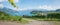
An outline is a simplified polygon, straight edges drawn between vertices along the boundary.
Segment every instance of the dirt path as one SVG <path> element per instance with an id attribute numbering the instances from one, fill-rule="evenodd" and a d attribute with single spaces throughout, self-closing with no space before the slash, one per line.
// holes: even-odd
<path id="1" fill-rule="evenodd" d="M 0 25 L 23 25 L 20 23 L 15 22 L 5 21 L 0 21 Z"/>
<path id="2" fill-rule="evenodd" d="M 26 19 L 30 21 L 32 21 L 27 24 L 24 25 L 60 25 L 60 22 L 52 21 L 41 21 L 30 19 Z"/>
<path id="3" fill-rule="evenodd" d="M 35 20 L 27 24 L 24 25 L 60 25 L 60 22 L 58 23 L 47 21 L 39 21 Z"/>
<path id="4" fill-rule="evenodd" d="M 26 24 L 24 24 L 24 25 L 56 25 L 60 25 L 60 22 L 58 23 L 47 21 L 42 21 L 32 20 L 32 21 Z M 3 21 L 5 22 L 1 21 L 0 20 L 0 25 L 23 25 L 22 23 L 12 22 L 7 22 Z"/>

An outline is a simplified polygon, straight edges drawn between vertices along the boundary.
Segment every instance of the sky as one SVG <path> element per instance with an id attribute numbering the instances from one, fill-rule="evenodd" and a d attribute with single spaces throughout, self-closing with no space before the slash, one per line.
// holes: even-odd
<path id="1" fill-rule="evenodd" d="M 6 7 L 16 11 L 23 11 L 28 10 L 39 9 L 37 10 L 42 9 L 53 10 L 60 9 L 60 0 L 14 0 L 15 3 L 18 7 L 18 9 L 13 7 L 8 1 L 9 0 L 0 0 L 0 8 Z"/>

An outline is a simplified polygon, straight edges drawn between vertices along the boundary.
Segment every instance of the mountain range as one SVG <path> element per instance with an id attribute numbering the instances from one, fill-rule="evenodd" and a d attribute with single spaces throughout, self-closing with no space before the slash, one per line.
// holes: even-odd
<path id="1" fill-rule="evenodd" d="M 48 12 L 60 12 L 60 9 L 55 10 L 51 10 L 49 11 L 45 9 L 35 10 L 36 9 L 32 10 L 20 11 L 15 11 L 9 8 L 3 7 L 5 8 L 0 8 L 0 11 L 3 11 L 9 14 L 16 15 L 22 16 L 25 15 L 31 15 L 30 12 L 33 11 L 37 11 Z"/>

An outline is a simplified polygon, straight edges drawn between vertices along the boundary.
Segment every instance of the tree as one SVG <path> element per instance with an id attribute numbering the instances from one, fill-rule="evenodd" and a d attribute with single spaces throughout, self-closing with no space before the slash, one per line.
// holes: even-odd
<path id="1" fill-rule="evenodd" d="M 33 11 L 30 13 L 34 15 L 31 17 L 43 18 L 45 18 L 45 13 L 44 13 L 41 11 Z"/>

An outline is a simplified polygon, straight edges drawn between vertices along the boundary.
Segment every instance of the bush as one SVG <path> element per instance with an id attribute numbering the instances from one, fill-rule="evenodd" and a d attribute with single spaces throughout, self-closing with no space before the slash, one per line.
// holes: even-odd
<path id="1" fill-rule="evenodd" d="M 51 18 L 55 18 L 60 19 L 60 13 L 48 13 L 48 19 L 50 17 Z"/>
<path id="2" fill-rule="evenodd" d="M 18 16 L 13 16 L 4 12 L 0 12 L 0 20 L 4 20 L 13 21 L 21 21 L 22 19 L 22 17 Z"/>

